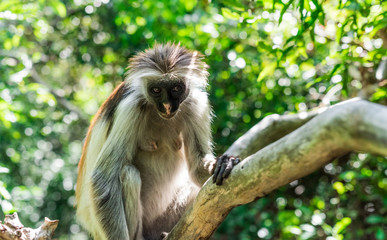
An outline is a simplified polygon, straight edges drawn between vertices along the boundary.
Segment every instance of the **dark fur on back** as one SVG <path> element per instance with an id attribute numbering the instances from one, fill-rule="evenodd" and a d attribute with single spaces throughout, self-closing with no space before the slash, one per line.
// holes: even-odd
<path id="1" fill-rule="evenodd" d="M 112 93 L 104 103 L 103 104 L 101 108 L 105 110 L 101 112 L 101 115 L 104 120 L 108 122 L 109 127 L 108 128 L 107 135 L 109 135 L 113 122 L 114 114 L 118 105 L 122 100 L 124 98 L 128 96 L 131 92 L 129 88 L 123 82 L 118 86 L 116 87 Z"/>
<path id="2" fill-rule="evenodd" d="M 141 70 L 148 68 L 159 71 L 163 74 L 166 74 L 177 71 L 180 69 L 187 69 L 187 67 L 191 68 L 195 71 L 204 72 L 208 67 L 202 60 L 203 56 L 196 51 L 192 51 L 187 49 L 177 44 L 168 43 L 164 45 L 158 43 L 152 48 L 138 54 L 129 60 L 129 69 L 128 74 Z"/>

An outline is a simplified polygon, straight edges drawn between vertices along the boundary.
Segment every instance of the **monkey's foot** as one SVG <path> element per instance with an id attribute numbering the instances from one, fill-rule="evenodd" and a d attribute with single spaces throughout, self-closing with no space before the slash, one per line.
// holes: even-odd
<path id="1" fill-rule="evenodd" d="M 240 158 L 239 157 L 229 156 L 226 154 L 217 158 L 214 170 L 213 171 L 213 182 L 217 184 L 217 185 L 221 185 L 222 184 L 224 179 L 228 178 L 230 174 L 233 167 L 240 162 Z"/>
<path id="2" fill-rule="evenodd" d="M 160 239 L 159 237 L 160 240 L 165 239 L 168 235 L 168 233 L 166 232 L 162 232 L 160 235 Z"/>

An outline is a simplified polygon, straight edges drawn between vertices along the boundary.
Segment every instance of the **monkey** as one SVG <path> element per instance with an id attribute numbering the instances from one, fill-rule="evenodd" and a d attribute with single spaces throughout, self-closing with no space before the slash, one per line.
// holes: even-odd
<path id="1" fill-rule="evenodd" d="M 192 201 L 201 187 L 212 174 L 214 184 L 221 185 L 224 179 L 228 177 L 232 168 L 240 161 L 236 157 L 224 155 L 219 158 L 214 158 L 211 131 L 212 112 L 206 90 L 208 83 L 208 66 L 203 60 L 203 55 L 175 43 L 160 44 L 156 43 L 154 47 L 139 53 L 129 59 L 128 69 L 122 83 L 116 88 L 102 105 L 93 119 L 87 133 L 78 167 L 78 176 L 76 188 L 76 214 L 78 220 L 94 239 L 132 240 L 157 239 L 169 232 L 179 219 L 186 208 Z"/>

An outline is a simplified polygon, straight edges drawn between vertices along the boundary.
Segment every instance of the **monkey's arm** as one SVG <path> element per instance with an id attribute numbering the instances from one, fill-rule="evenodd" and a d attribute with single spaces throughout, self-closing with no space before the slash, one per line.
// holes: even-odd
<path id="1" fill-rule="evenodd" d="M 211 175 L 216 162 L 216 160 L 212 153 L 212 149 L 209 148 L 205 143 L 211 139 L 199 139 L 204 136 L 200 136 L 196 133 L 192 133 L 192 139 L 190 139 L 189 135 L 185 136 L 184 143 L 185 151 L 185 155 L 187 159 L 188 166 L 191 179 L 199 186 L 202 186 Z"/>
<path id="2" fill-rule="evenodd" d="M 212 151 L 211 122 L 211 110 L 205 93 L 201 92 L 192 93 L 193 97 L 189 101 L 189 109 L 193 109 L 192 114 L 188 117 L 183 131 L 184 149 L 188 165 L 191 178 L 198 186 L 202 186 L 204 183 L 210 176 L 216 161 Z"/>
<path id="3" fill-rule="evenodd" d="M 213 174 L 213 182 L 220 186 L 224 179 L 228 177 L 233 167 L 241 161 L 238 157 L 223 155 L 215 160 L 212 150 L 211 123 L 211 111 L 206 97 L 203 97 L 202 93 L 197 93 L 198 96 L 194 99 L 199 99 L 202 101 L 192 100 L 191 103 L 197 111 L 195 112 L 201 114 L 195 114 L 190 118 L 189 125 L 186 129 L 184 136 L 185 153 L 187 158 L 190 174 L 192 179 L 198 186 L 202 186 L 207 179 Z"/>

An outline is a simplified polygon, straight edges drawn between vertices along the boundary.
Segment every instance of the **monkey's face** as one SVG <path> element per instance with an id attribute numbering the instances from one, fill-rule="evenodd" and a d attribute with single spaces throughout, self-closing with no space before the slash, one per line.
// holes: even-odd
<path id="1" fill-rule="evenodd" d="M 157 80 L 159 81 L 149 82 L 147 91 L 153 105 L 154 104 L 157 110 L 159 115 L 164 119 L 170 119 L 174 117 L 178 110 L 181 103 L 184 101 L 188 94 L 188 90 L 184 82 L 180 80 L 169 81 Z"/>

